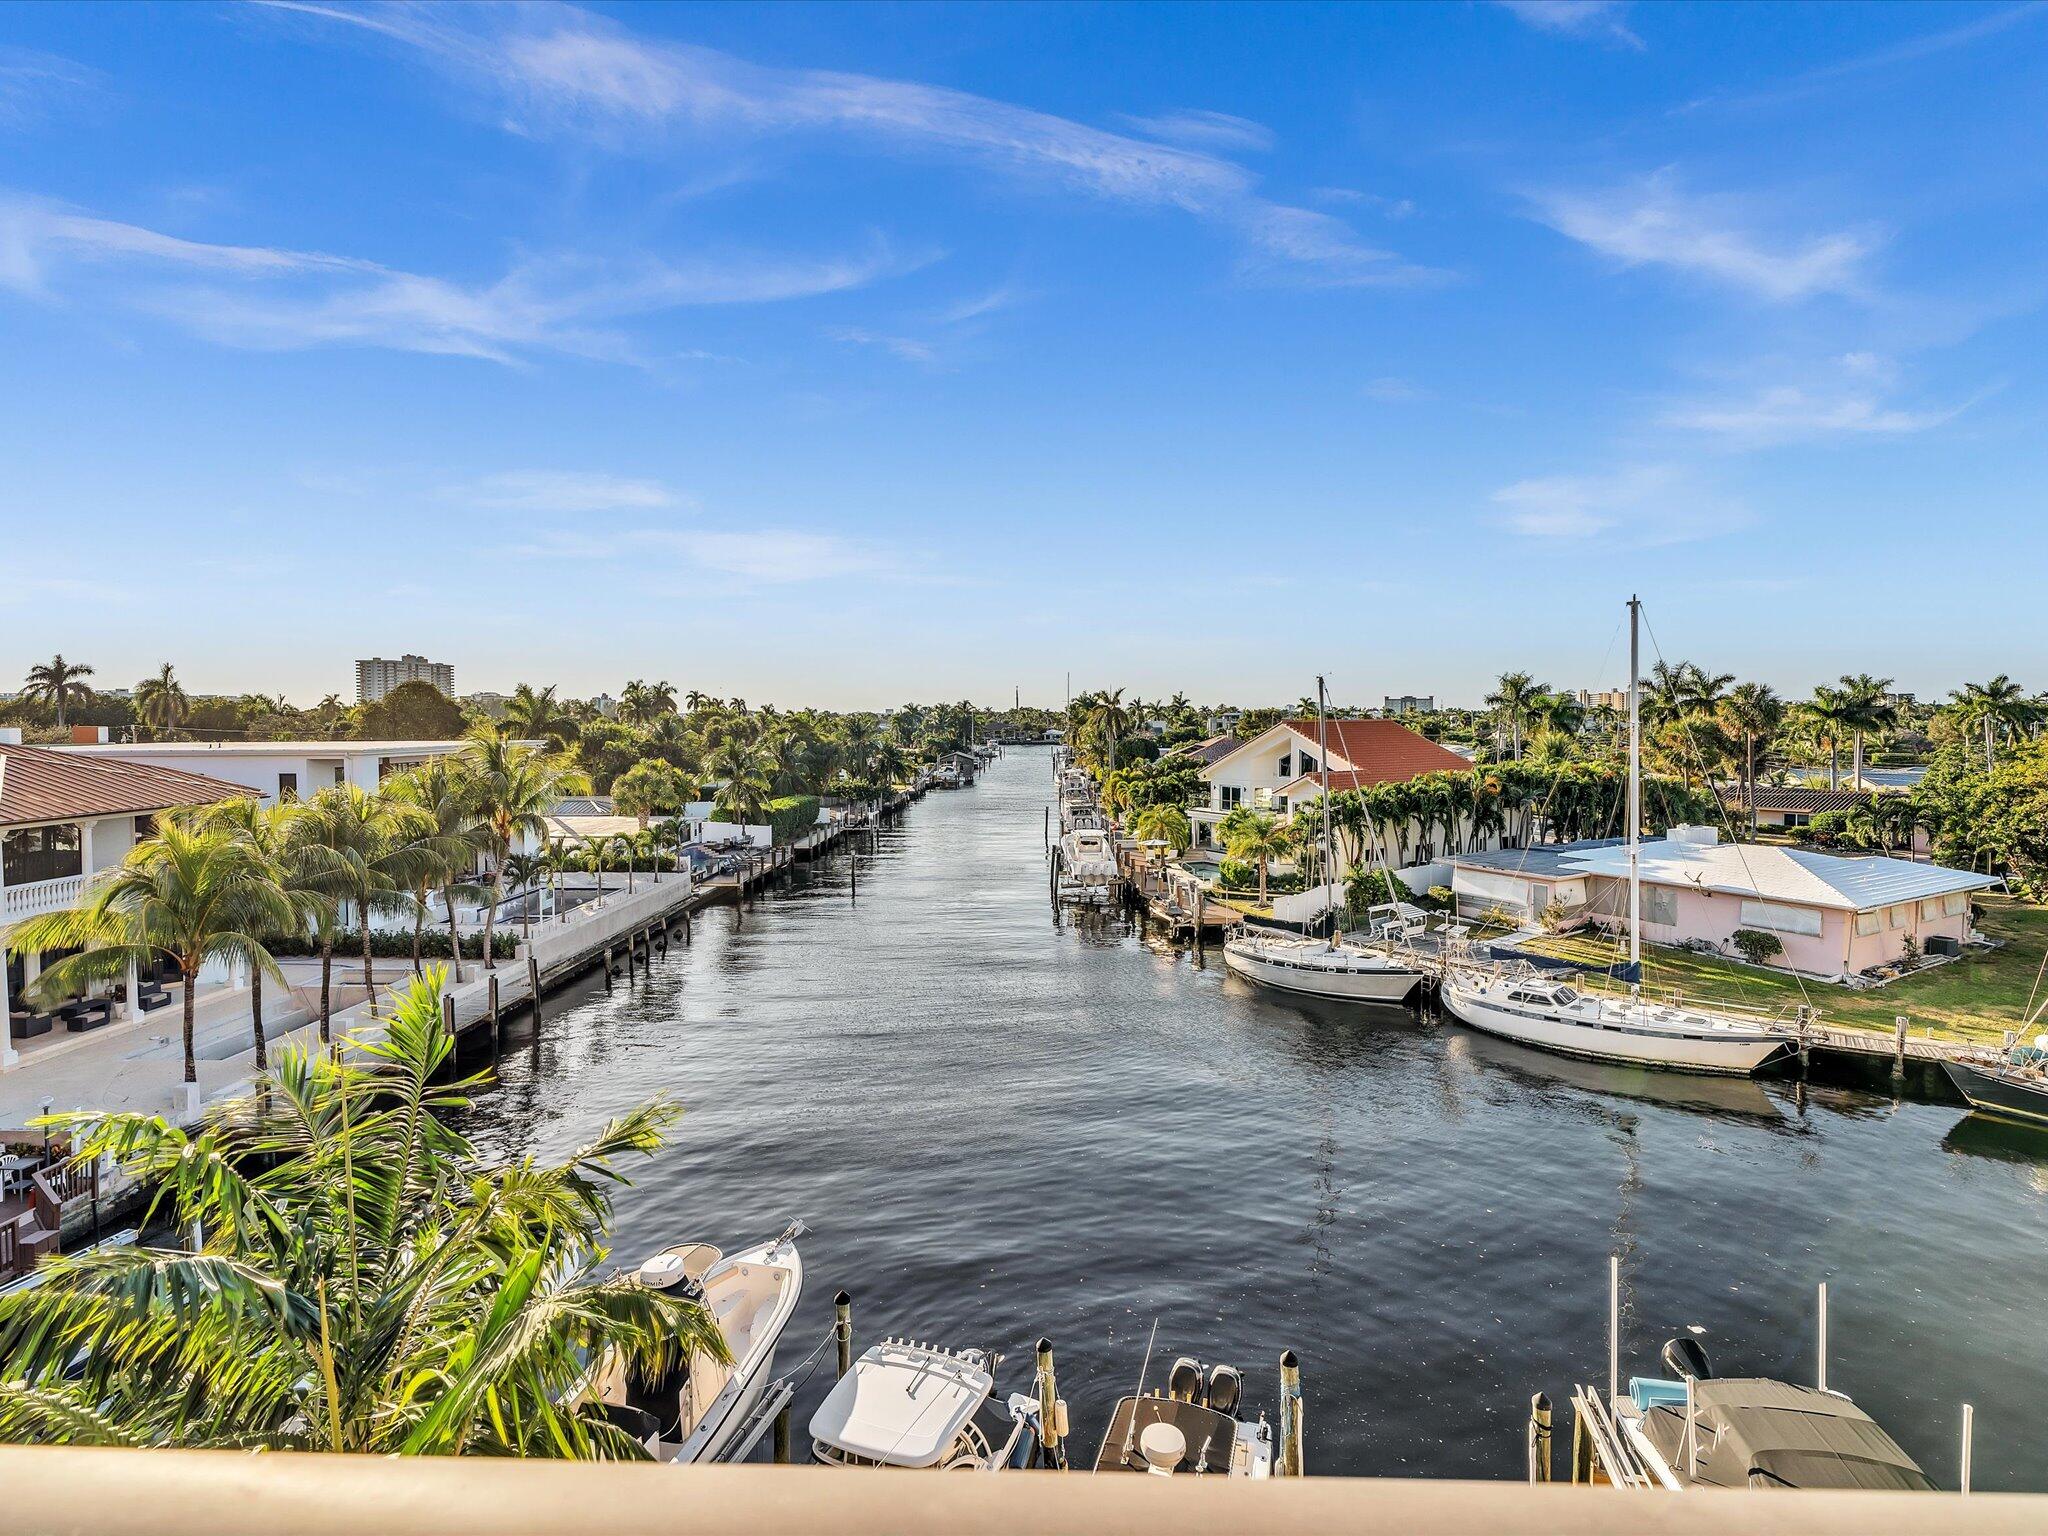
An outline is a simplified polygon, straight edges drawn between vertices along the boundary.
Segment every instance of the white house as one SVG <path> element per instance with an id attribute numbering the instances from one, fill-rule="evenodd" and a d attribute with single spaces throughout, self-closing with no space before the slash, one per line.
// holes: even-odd
<path id="1" fill-rule="evenodd" d="M 1470 771 L 1469 762 L 1394 720 L 1365 718 L 1327 721 L 1328 764 L 1319 760 L 1318 723 L 1311 719 L 1285 719 L 1207 764 L 1200 774 L 1209 792 L 1209 801 L 1188 811 L 1196 847 L 1218 847 L 1217 824 L 1241 804 L 1285 817 L 1301 803 L 1328 791 L 1336 793 L 1392 782 L 1404 782 L 1429 773 Z"/>
<path id="2" fill-rule="evenodd" d="M 267 805 L 308 797 L 322 788 L 347 783 L 373 792 L 388 775 L 408 771 L 431 759 L 462 751 L 464 740 L 409 741 L 280 741 L 108 743 L 67 746 L 51 750 L 113 762 L 145 765 L 202 774 L 258 793 Z"/>

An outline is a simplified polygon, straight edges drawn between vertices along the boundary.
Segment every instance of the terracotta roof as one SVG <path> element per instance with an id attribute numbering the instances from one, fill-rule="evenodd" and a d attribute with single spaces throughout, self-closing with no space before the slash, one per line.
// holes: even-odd
<path id="1" fill-rule="evenodd" d="M 1369 719 L 1327 720 L 1330 762 L 1348 765 L 1351 772 L 1339 767 L 1332 776 L 1339 791 L 1382 783 L 1405 781 L 1430 772 L 1467 772 L 1473 764 L 1395 720 Z M 1317 739 L 1318 724 L 1314 719 L 1288 719 L 1282 723 L 1312 742 Z M 1319 782 L 1324 775 L 1313 775 Z"/>
<path id="2" fill-rule="evenodd" d="M 245 786 L 182 770 L 10 744 L 0 748 L 0 825 L 13 825 L 105 815 L 138 814 L 182 806 L 199 805 L 255 793 Z"/>

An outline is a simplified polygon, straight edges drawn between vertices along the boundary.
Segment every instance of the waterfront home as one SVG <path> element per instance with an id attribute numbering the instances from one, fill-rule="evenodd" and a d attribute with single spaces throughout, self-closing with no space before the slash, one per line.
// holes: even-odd
<path id="1" fill-rule="evenodd" d="M 1319 760 L 1318 725 L 1313 719 L 1285 719 L 1218 756 L 1201 770 L 1209 800 L 1188 810 L 1196 847 L 1219 847 L 1216 825 L 1241 804 L 1285 818 L 1299 805 L 1329 791 L 1336 793 L 1409 780 L 1428 773 L 1470 771 L 1469 762 L 1394 720 L 1366 718 L 1327 721 L 1328 763 Z M 1420 837 L 1412 843 L 1427 864 L 1430 851 Z"/>
<path id="2" fill-rule="evenodd" d="M 1932 864 L 1885 857 L 1842 857 L 1804 849 L 1722 841 L 1711 827 L 1675 827 L 1665 836 L 1641 844 L 1643 937 L 1654 943 L 1709 946 L 1732 955 L 1734 933 L 1752 929 L 1776 936 L 1783 948 L 1770 964 L 1818 977 L 1845 979 L 1914 954 L 1956 953 L 1970 936 L 1970 893 L 1999 883 L 1992 877 Z M 1471 917 L 1497 908 L 1518 921 L 1536 922 L 1553 909 L 1566 922 L 1620 929 L 1628 911 L 1626 845 L 1617 839 L 1460 854 L 1453 859 L 1452 887 L 1461 913 Z"/>
<path id="3" fill-rule="evenodd" d="M 14 925 L 35 916 L 76 906 L 92 874 L 120 864 L 162 811 L 247 795 L 240 783 L 154 764 L 91 758 L 65 751 L 0 742 L 0 948 Z M 0 970 L 0 1007 L 9 1017 L 8 1035 L 0 1045 L 0 1069 L 16 1064 L 18 1045 L 56 1033 L 77 1032 L 111 1022 L 115 1015 L 136 1019 L 155 993 L 153 979 L 129 974 L 119 998 L 54 1014 L 27 1003 L 24 989 L 41 975 L 42 955 L 8 953 Z"/>
<path id="4" fill-rule="evenodd" d="M 53 750 L 99 760 L 200 773 L 260 794 L 267 806 L 297 800 L 334 785 L 351 784 L 372 792 L 390 775 L 409 771 L 434 758 L 462 751 L 465 740 L 163 742 L 73 745 Z"/>
<path id="5" fill-rule="evenodd" d="M 1184 743 L 1168 750 L 1163 756 L 1167 758 L 1190 758 L 1203 766 L 1208 766 L 1235 750 L 1239 743 L 1234 736 L 1225 734 L 1211 736 L 1201 740 Z"/>

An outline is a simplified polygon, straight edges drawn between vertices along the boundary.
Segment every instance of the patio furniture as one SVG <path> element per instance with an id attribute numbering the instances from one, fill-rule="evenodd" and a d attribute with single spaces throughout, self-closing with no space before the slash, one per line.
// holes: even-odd
<path id="1" fill-rule="evenodd" d="M 105 1026 L 112 1021 L 112 1003 L 105 999 L 87 999 L 68 1004 L 58 1012 L 64 1018 L 67 1031 L 75 1033 L 86 1032 Z"/>
<path id="2" fill-rule="evenodd" d="M 0 1155 L 0 1197 L 11 1196 L 28 1187 L 32 1181 L 34 1173 L 41 1164 L 41 1160 L 36 1156 L 20 1154 Z"/>
<path id="3" fill-rule="evenodd" d="M 170 1004 L 171 998 L 169 991 L 159 986 L 146 984 L 138 987 L 138 1009 L 145 1012 Z"/>
<path id="4" fill-rule="evenodd" d="M 54 1016 L 48 1013 L 39 1013 L 17 1010 L 10 1013 L 10 1036 L 18 1040 L 33 1038 L 49 1033 L 56 1022 Z"/>

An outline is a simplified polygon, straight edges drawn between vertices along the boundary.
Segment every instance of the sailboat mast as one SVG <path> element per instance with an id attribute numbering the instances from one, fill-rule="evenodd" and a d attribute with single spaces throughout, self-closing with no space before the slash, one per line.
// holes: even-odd
<path id="1" fill-rule="evenodd" d="M 1319 767 L 1324 779 L 1324 791 L 1322 797 L 1322 836 L 1324 860 L 1323 880 L 1326 886 L 1334 884 L 1335 870 L 1331 814 L 1332 778 L 1328 763 L 1326 690 L 1324 676 L 1318 675 L 1318 743 Z M 1333 916 L 1330 938 L 1332 948 L 1336 946 L 1337 926 Z M 1334 913 L 1335 904 L 1333 895 L 1329 902 L 1329 909 Z"/>
<path id="2" fill-rule="evenodd" d="M 1635 975 L 1632 987 L 1640 984 L 1641 939 L 1640 826 L 1641 817 L 1640 734 L 1639 598 L 1632 596 L 1628 604 L 1630 620 L 1630 674 L 1628 696 L 1629 764 L 1627 787 L 1627 860 L 1628 864 L 1630 961 Z"/>

